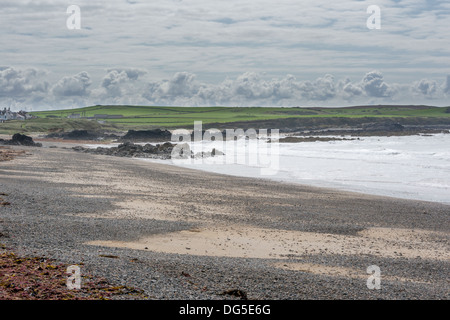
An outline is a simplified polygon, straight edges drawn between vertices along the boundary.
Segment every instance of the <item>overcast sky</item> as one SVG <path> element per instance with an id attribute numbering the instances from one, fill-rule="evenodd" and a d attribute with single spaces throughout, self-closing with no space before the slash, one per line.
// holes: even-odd
<path id="1" fill-rule="evenodd" d="M 272 1 L 264 0 L 98 0 L 94 1 L 22 0 L 0 0 L 0 106 L 30 110 L 59 109 L 99 104 L 121 104 L 203 106 L 213 105 L 236 106 L 340 106 L 364 104 L 407 104 L 450 105 L 450 0 L 373 0 L 369 1 L 291 0 Z M 69 5 L 78 5 L 81 11 L 81 29 L 70 30 L 67 26 Z M 381 29 L 369 29 L 366 22 L 371 15 L 366 9 L 371 5 L 378 5 L 381 11 Z"/>

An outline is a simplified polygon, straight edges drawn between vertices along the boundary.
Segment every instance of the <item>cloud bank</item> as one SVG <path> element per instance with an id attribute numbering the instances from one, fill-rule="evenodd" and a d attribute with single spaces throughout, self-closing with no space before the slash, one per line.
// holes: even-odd
<path id="1" fill-rule="evenodd" d="M 200 81 L 195 74 L 187 72 L 177 72 L 169 79 L 154 80 L 148 79 L 149 72 L 143 69 L 127 68 L 107 69 L 103 78 L 97 83 L 93 82 L 88 72 L 82 71 L 73 75 L 63 77 L 52 83 L 45 77 L 50 73 L 45 70 L 27 69 L 19 69 L 12 67 L 0 67 L 0 102 L 2 106 L 32 110 L 57 109 L 102 104 L 121 104 L 179 106 L 343 106 L 362 104 L 424 104 L 444 106 L 450 95 L 450 75 L 443 79 L 422 79 L 404 84 L 387 81 L 382 72 L 377 70 L 369 71 L 362 75 L 359 80 L 352 80 L 348 77 L 339 79 L 330 73 L 316 79 L 308 80 L 298 80 L 295 76 L 288 74 L 281 78 L 270 78 L 261 73 L 245 72 L 234 78 L 226 78 L 218 83 Z"/>

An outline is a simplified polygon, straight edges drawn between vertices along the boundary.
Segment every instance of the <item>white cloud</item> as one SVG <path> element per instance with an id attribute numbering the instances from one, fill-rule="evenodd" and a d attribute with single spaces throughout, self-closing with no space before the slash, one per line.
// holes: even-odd
<path id="1" fill-rule="evenodd" d="M 384 80 L 383 74 L 378 71 L 371 71 L 366 74 L 362 80 L 361 84 L 363 89 L 364 89 L 367 96 L 372 97 L 380 98 L 393 96 L 395 92 Z"/>
<path id="2" fill-rule="evenodd" d="M 264 74 L 253 72 L 245 72 L 234 78 L 227 78 L 217 84 L 198 80 L 195 74 L 187 72 L 177 72 L 171 78 L 155 81 L 146 77 L 149 73 L 142 69 L 133 69 L 123 68 L 109 69 L 100 81 L 94 82 L 86 71 L 70 76 L 63 77 L 52 85 L 46 78 L 47 72 L 31 69 L 19 69 L 11 67 L 2 67 L 0 71 L 0 104 L 14 108 L 41 109 L 53 109 L 101 104 L 112 104 L 200 106 L 322 106 L 343 106 L 361 104 L 377 104 L 390 103 L 446 105 L 450 89 L 450 75 L 443 81 L 426 78 L 409 83 L 386 82 L 383 74 L 376 70 L 365 73 L 358 82 L 346 77 L 338 80 L 334 75 L 326 74 L 313 80 L 300 80 L 289 73 L 281 78 L 271 78 Z"/>
<path id="3" fill-rule="evenodd" d="M 424 96 L 432 98 L 433 97 L 437 94 L 439 90 L 439 86 L 438 82 L 434 80 L 423 79 L 419 81 L 414 83 L 413 90 L 418 93 L 422 94 Z"/>
<path id="4" fill-rule="evenodd" d="M 334 82 L 334 78 L 331 74 L 326 74 L 325 76 L 317 79 L 313 82 L 307 81 L 303 82 L 300 86 L 301 93 L 304 98 L 308 101 L 314 100 L 323 101 L 329 100 L 335 97 L 336 91 Z"/>
<path id="5" fill-rule="evenodd" d="M 349 100 L 350 101 L 356 97 L 357 97 L 361 96 L 364 92 L 363 88 L 358 84 L 353 84 L 349 78 L 343 79 L 345 80 L 340 81 L 339 85 L 343 99 L 345 100 Z"/>
<path id="6" fill-rule="evenodd" d="M 52 89 L 53 94 L 56 96 L 62 97 L 81 96 L 85 96 L 89 94 L 88 87 L 92 84 L 89 74 L 84 71 L 72 76 L 68 76 L 64 77 L 56 83 Z"/>
<path id="7" fill-rule="evenodd" d="M 119 97 L 125 94 L 129 94 L 130 88 L 130 82 L 136 81 L 142 75 L 146 73 L 145 71 L 137 69 L 109 69 L 107 74 L 102 80 L 101 87 L 105 89 L 105 97 Z"/>
<path id="8" fill-rule="evenodd" d="M 21 70 L 11 67 L 0 67 L 0 97 L 21 98 L 31 94 L 37 94 L 46 93 L 48 89 L 48 83 L 41 78 L 45 76 L 45 72 L 33 68 Z"/>
<path id="9" fill-rule="evenodd" d="M 391 103 L 401 101 L 408 101 L 404 103 L 435 103 L 444 100 L 443 90 L 438 90 L 438 81 L 425 79 L 408 84 L 393 83 L 389 84 L 385 81 L 382 73 L 375 70 L 365 74 L 359 82 L 352 82 L 348 77 L 337 81 L 333 75 L 327 74 L 314 80 L 299 81 L 293 75 L 287 75 L 283 78 L 266 79 L 263 75 L 253 72 L 244 73 L 234 79 L 227 78 L 223 82 L 218 84 L 204 83 L 197 81 L 195 75 L 186 72 L 176 73 L 172 79 L 149 83 L 143 95 L 150 104 L 199 106 L 206 105 L 232 105 L 245 106 L 254 105 L 269 106 L 282 105 L 286 106 L 305 105 L 345 105 L 359 103 L 367 104 L 378 103 Z M 412 91 L 415 96 L 414 101 L 409 101 Z"/>

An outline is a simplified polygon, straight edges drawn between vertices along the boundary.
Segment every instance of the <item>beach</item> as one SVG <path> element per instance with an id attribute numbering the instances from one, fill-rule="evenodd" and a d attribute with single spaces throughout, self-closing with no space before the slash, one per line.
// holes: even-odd
<path id="1" fill-rule="evenodd" d="M 450 206 L 446 204 L 355 193 L 278 181 L 226 175 L 134 159 L 79 153 L 69 149 L 75 144 L 43 141 L 44 147 L 11 147 L 26 152 L 10 161 L 0 162 L 0 192 L 9 195 L 2 197 L 11 204 L 0 208 L 0 232 L 5 235 L 0 242 L 26 256 L 43 256 L 70 264 L 83 264 L 81 271 L 104 277 L 113 283 L 141 288 L 151 299 L 239 299 L 235 296 L 222 294 L 230 290 L 241 290 L 251 299 L 449 299 L 449 275 Z M 371 266 L 378 266 L 381 272 L 381 289 L 368 289 L 367 281 L 371 275 L 366 270 Z"/>

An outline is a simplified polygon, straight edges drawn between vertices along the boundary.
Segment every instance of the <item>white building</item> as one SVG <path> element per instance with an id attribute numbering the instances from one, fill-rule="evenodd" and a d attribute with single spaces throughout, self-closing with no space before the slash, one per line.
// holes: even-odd
<path id="1" fill-rule="evenodd" d="M 10 108 L 6 109 L 5 107 L 3 110 L 0 110 L 0 121 L 5 122 L 3 121 L 12 120 L 24 120 L 33 118 L 33 116 L 24 111 L 14 112 L 10 111 Z"/>

